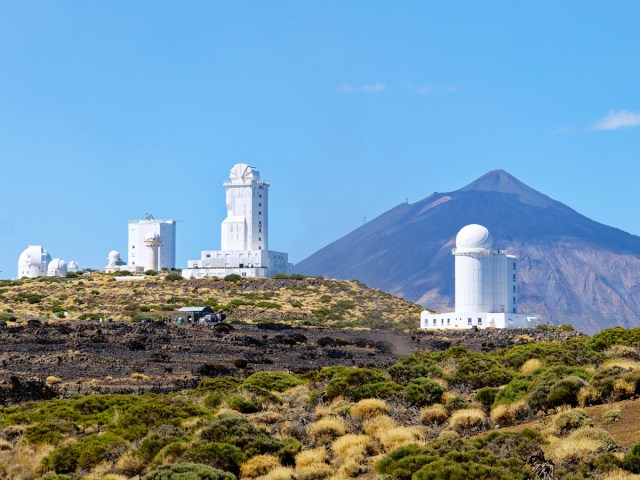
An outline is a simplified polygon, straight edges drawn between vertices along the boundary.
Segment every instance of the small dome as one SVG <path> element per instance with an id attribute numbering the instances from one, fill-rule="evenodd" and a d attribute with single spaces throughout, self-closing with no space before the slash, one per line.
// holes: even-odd
<path id="1" fill-rule="evenodd" d="M 67 271 L 67 265 L 65 261 L 59 258 L 55 258 L 49 262 L 47 272 L 47 276 L 55 276 L 57 277 L 66 275 Z"/>
<path id="2" fill-rule="evenodd" d="M 462 228 L 458 233 L 456 237 L 456 248 L 461 249 L 491 249 L 492 245 L 492 238 L 487 228 L 481 225 L 475 224 L 471 224 Z"/>
<path id="3" fill-rule="evenodd" d="M 160 234 L 154 231 L 150 231 L 152 232 L 148 232 L 145 236 L 145 241 L 148 240 L 159 240 L 160 238 Z"/>
<path id="4" fill-rule="evenodd" d="M 68 270 L 68 271 L 73 272 L 77 272 L 79 268 L 79 267 L 77 262 L 72 260 L 67 264 Z"/>
<path id="5" fill-rule="evenodd" d="M 32 266 L 44 264 L 48 264 L 51 260 L 49 253 L 41 246 L 30 246 L 22 252 L 19 258 L 19 264 L 26 266 Z"/>
<path id="6" fill-rule="evenodd" d="M 108 257 L 110 259 L 118 259 L 120 258 L 120 254 L 118 251 L 114 250 L 113 250 L 109 252 Z"/>

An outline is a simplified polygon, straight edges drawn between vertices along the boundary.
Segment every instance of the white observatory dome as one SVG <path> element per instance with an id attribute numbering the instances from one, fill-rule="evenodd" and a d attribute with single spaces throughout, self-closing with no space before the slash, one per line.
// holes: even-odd
<path id="1" fill-rule="evenodd" d="M 77 272 L 79 268 L 78 263 L 72 260 L 67 265 L 69 273 L 70 272 Z"/>
<path id="2" fill-rule="evenodd" d="M 458 233 L 456 237 L 456 249 L 491 249 L 492 245 L 492 238 L 487 228 L 478 224 L 471 224 L 462 228 Z"/>
<path id="3" fill-rule="evenodd" d="M 19 257 L 18 264 L 18 278 L 25 277 L 33 278 L 39 276 L 43 276 L 47 274 L 47 268 L 51 258 L 48 252 L 41 246 L 33 246 L 31 245 L 23 251 Z"/>
<path id="4" fill-rule="evenodd" d="M 233 166 L 230 172 L 231 183 L 238 184 L 249 184 L 260 179 L 259 171 L 254 167 L 244 163 L 240 163 Z"/>
<path id="5" fill-rule="evenodd" d="M 106 266 L 118 266 L 123 264 L 119 251 L 113 250 L 109 252 L 108 257 L 108 265 Z"/>
<path id="6" fill-rule="evenodd" d="M 48 267 L 47 275 L 54 277 L 61 277 L 66 275 L 67 271 L 67 265 L 65 261 L 59 258 L 55 258 L 49 262 Z"/>

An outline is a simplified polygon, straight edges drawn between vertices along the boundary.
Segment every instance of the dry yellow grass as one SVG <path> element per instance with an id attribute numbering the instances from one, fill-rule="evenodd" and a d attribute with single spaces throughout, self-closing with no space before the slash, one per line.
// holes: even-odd
<path id="1" fill-rule="evenodd" d="M 449 416 L 449 415 L 444 405 L 440 404 L 435 404 L 428 407 L 423 407 L 420 411 L 420 418 L 422 423 L 427 425 L 432 424 L 442 424 L 446 422 Z"/>
<path id="2" fill-rule="evenodd" d="M 132 379 L 141 381 L 146 382 L 150 381 L 152 379 L 147 375 L 142 373 L 136 372 L 135 372 L 131 374 L 131 377 Z"/>
<path id="3" fill-rule="evenodd" d="M 468 408 L 459 410 L 453 412 L 449 420 L 449 428 L 459 432 L 463 432 L 470 429 L 479 427 L 486 421 L 486 415 L 480 408 Z"/>
<path id="4" fill-rule="evenodd" d="M 280 460 L 279 458 L 273 455 L 259 455 L 250 459 L 241 465 L 240 470 L 241 476 L 245 478 L 254 478 L 266 475 L 276 468 L 281 467 Z"/>
<path id="5" fill-rule="evenodd" d="M 613 383 L 613 388 L 614 392 L 622 397 L 627 398 L 631 396 L 635 393 L 636 386 L 634 381 L 630 380 L 620 379 L 616 379 Z"/>
<path id="6" fill-rule="evenodd" d="M 640 362 L 638 361 L 627 358 L 613 358 L 604 362 L 598 370 L 603 370 L 614 367 L 618 367 L 627 370 L 636 370 L 640 369 Z"/>
<path id="7" fill-rule="evenodd" d="M 348 434 L 336 439 L 332 444 L 332 450 L 336 456 L 343 457 L 354 457 L 362 455 L 370 446 L 371 442 L 369 436 L 360 434 Z"/>
<path id="8" fill-rule="evenodd" d="M 333 473 L 333 469 L 330 465 L 326 464 L 314 464 L 300 467 L 296 467 L 295 473 L 295 477 L 299 480 L 319 480 L 327 478 Z"/>
<path id="9" fill-rule="evenodd" d="M 556 462 L 568 461 L 587 462 L 591 460 L 596 455 L 613 447 L 614 445 L 610 435 L 603 429 L 588 426 L 580 428 L 569 435 L 567 437 L 556 442 L 549 447 L 546 452 L 547 457 Z"/>
<path id="10" fill-rule="evenodd" d="M 428 432 L 425 427 L 407 427 L 401 426 L 388 430 L 377 432 L 377 438 L 387 453 L 397 448 L 413 443 L 419 443 L 426 440 Z"/>
<path id="11" fill-rule="evenodd" d="M 12 449 L 0 451 L 0 478 L 16 480 L 34 480 L 40 478 L 45 472 L 41 464 L 42 459 L 54 448 L 50 446 L 36 446 L 20 443 Z"/>
<path id="12" fill-rule="evenodd" d="M 374 398 L 367 398 L 369 399 L 364 399 L 352 405 L 350 413 L 352 417 L 363 419 L 368 419 L 389 413 L 390 407 L 388 403 L 383 400 Z"/>
<path id="13" fill-rule="evenodd" d="M 62 379 L 56 376 L 48 376 L 46 379 L 46 384 L 51 385 L 57 385 L 61 383 L 62 383 Z"/>
<path id="14" fill-rule="evenodd" d="M 640 475 L 634 474 L 621 469 L 615 469 L 609 472 L 608 472 L 601 477 L 601 480 L 640 480 Z"/>
<path id="15" fill-rule="evenodd" d="M 543 363 L 538 359 L 532 358 L 523 363 L 523 364 L 520 368 L 520 372 L 525 375 L 529 375 L 539 369 L 543 367 Z"/>
<path id="16" fill-rule="evenodd" d="M 308 426 L 307 431 L 308 436 L 316 443 L 328 443 L 337 437 L 344 435 L 347 430 L 347 424 L 342 418 L 336 417 L 324 417 Z"/>
<path id="17" fill-rule="evenodd" d="M 578 393 L 577 398 L 579 405 L 583 407 L 595 404 L 598 400 L 600 396 L 598 392 L 594 387 L 590 386 L 586 386 L 581 388 Z"/>
<path id="18" fill-rule="evenodd" d="M 363 422 L 362 429 L 365 434 L 372 436 L 377 437 L 379 432 L 387 431 L 397 427 L 396 422 L 390 417 L 386 415 L 382 415 L 372 419 L 367 420 Z"/>
<path id="19" fill-rule="evenodd" d="M 328 455 L 326 449 L 323 447 L 313 448 L 315 449 L 304 450 L 298 453 L 295 457 L 295 463 L 297 467 L 302 467 L 311 465 L 319 463 L 325 463 L 328 459 Z"/>
<path id="20" fill-rule="evenodd" d="M 580 408 L 567 408 L 563 409 L 559 409 L 558 413 L 553 418 L 544 433 L 552 435 L 563 435 L 571 431 L 582 427 L 591 426 L 592 422 L 586 414 L 584 410 Z"/>
<path id="21" fill-rule="evenodd" d="M 117 459 L 116 465 L 116 469 L 117 473 L 125 475 L 127 478 L 142 474 L 141 473 L 145 470 L 146 466 L 145 462 L 140 459 L 134 454 L 131 452 L 126 452 Z"/>
<path id="22" fill-rule="evenodd" d="M 530 413 L 530 409 L 525 400 L 520 400 L 508 405 L 499 405 L 492 409 L 490 415 L 491 420 L 498 426 L 504 426 L 511 425 L 516 422 L 525 419 Z"/>
<path id="23" fill-rule="evenodd" d="M 284 467 L 280 466 L 275 468 L 261 478 L 260 480 L 291 480 L 295 478 L 295 469 L 288 467 Z"/>

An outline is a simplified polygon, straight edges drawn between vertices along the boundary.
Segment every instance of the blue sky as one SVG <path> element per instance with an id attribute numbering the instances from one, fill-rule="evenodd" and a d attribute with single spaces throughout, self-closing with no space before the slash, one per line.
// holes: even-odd
<path id="1" fill-rule="evenodd" d="M 436 191 L 454 191 L 490 170 L 502 167 L 529 185 L 596 220 L 640 235 L 637 210 L 640 199 L 640 36 L 637 29 L 640 7 L 637 1 L 433 2 L 324 1 L 320 2 L 167 1 L 38 1 L 0 2 L 0 268 L 3 279 L 15 276 L 18 256 L 28 244 L 42 244 L 54 255 L 94 268 L 103 268 L 109 249 L 126 251 L 127 218 L 142 218 L 145 212 L 178 220 L 178 266 L 199 255 L 200 250 L 219 248 L 220 224 L 225 215 L 223 184 L 233 163 L 245 162 L 256 166 L 270 184 L 270 248 L 288 252 L 294 263 L 406 199 L 413 203 Z"/>

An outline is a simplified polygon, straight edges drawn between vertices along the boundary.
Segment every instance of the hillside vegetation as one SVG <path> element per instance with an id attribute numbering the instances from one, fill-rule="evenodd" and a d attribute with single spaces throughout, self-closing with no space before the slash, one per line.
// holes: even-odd
<path id="1" fill-rule="evenodd" d="M 393 326 L 412 329 L 418 324 L 421 307 L 355 281 L 345 281 L 314 278 L 250 279 L 235 277 L 227 279 L 183 279 L 175 274 L 147 276 L 145 280 L 133 282 L 119 282 L 111 275 L 93 271 L 88 275 L 65 279 L 47 277 L 0 282 L 0 312 L 4 320 L 29 316 L 49 318 L 68 312 L 68 319 L 91 319 L 106 318 L 139 320 L 144 317 L 155 319 L 166 318 L 183 306 L 210 306 L 216 311 L 226 313 L 229 318 L 246 321 L 269 320 L 285 320 L 291 324 L 318 326 L 379 328 Z"/>
<path id="2" fill-rule="evenodd" d="M 620 436 L 621 429 L 608 428 L 624 422 L 627 431 L 639 431 L 640 355 L 640 330 L 613 328 L 591 337 L 577 336 L 561 343 L 524 343 L 501 350 L 478 352 L 454 346 L 444 351 L 414 353 L 385 368 L 333 366 L 298 374 L 272 372 L 204 377 L 195 388 L 165 395 L 90 395 L 28 403 L 0 408 L 0 475 L 4 478 L 37 479 L 128 479 L 146 475 L 146 479 L 343 479 L 556 479 L 573 480 L 596 478 L 609 480 L 639 478 L 640 466 L 640 437 Z M 57 379 L 48 379 L 46 389 L 56 389 Z M 512 427 L 524 423 L 527 428 Z"/>

